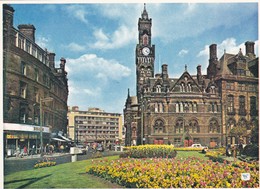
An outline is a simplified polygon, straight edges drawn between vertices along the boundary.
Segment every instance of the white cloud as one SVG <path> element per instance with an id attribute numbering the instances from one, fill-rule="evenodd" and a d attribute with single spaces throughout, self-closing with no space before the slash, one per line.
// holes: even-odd
<path id="1" fill-rule="evenodd" d="M 74 17 L 79 20 L 83 22 L 84 23 L 88 23 L 87 16 L 88 13 L 87 12 L 84 8 L 83 6 L 77 5 L 68 5 L 70 6 L 66 6 L 65 9 L 68 14 L 73 17 Z"/>
<path id="2" fill-rule="evenodd" d="M 178 56 L 182 57 L 186 55 L 187 53 L 188 55 L 188 50 L 184 49 L 182 49 L 178 54 Z"/>
<path id="3" fill-rule="evenodd" d="M 86 50 L 85 46 L 80 45 L 76 43 L 73 42 L 71 43 L 70 44 L 65 46 L 66 49 L 70 51 L 77 52 L 81 52 Z"/>
<path id="4" fill-rule="evenodd" d="M 76 59 L 67 59 L 67 66 L 70 71 L 70 73 L 77 73 L 79 74 L 83 72 L 83 75 L 90 74 L 97 78 L 102 78 L 105 80 L 110 79 L 115 80 L 119 80 L 123 77 L 126 77 L 130 75 L 131 71 L 129 68 L 121 64 L 115 60 L 107 60 L 103 58 L 99 57 L 98 58 L 96 54 L 86 54 Z"/>
<path id="5" fill-rule="evenodd" d="M 49 38 L 47 38 L 43 36 L 40 35 L 36 37 L 36 42 L 42 49 L 46 49 L 45 48 L 49 50 L 50 51 L 52 51 L 51 44 L 50 46 L 51 39 Z"/>
<path id="6" fill-rule="evenodd" d="M 136 38 L 135 34 L 135 30 L 131 30 L 131 29 L 124 25 L 122 25 L 113 33 L 112 34 L 108 34 L 104 33 L 102 29 L 99 29 L 93 32 L 94 37 L 95 35 L 96 41 L 94 44 L 90 44 L 89 47 L 99 49 L 113 49 L 122 47 L 129 44 L 133 40 Z"/>
<path id="7" fill-rule="evenodd" d="M 257 4 L 244 4 L 242 9 L 240 4 L 236 3 L 230 3 L 208 4 L 198 3 L 196 4 L 169 4 L 162 4 L 161 6 L 154 8 L 151 4 L 149 10 L 147 11 L 152 13 L 153 25 L 157 25 L 154 29 L 153 36 L 161 38 L 163 42 L 167 43 L 171 43 L 173 39 L 178 39 L 188 37 L 194 37 L 205 32 L 219 27 L 228 28 L 237 27 L 235 26 L 241 27 L 241 24 L 246 23 L 254 14 L 257 15 Z"/>
<path id="8" fill-rule="evenodd" d="M 237 43 L 235 38 L 227 38 L 219 44 L 217 44 L 217 57 L 220 58 L 224 53 L 225 52 L 231 54 L 238 54 L 238 53 L 241 48 L 242 53 L 245 54 L 245 45 L 244 43 L 238 44 Z M 209 57 L 209 46 L 211 45 L 206 45 L 203 50 L 202 50 L 198 53 L 197 57 Z M 255 53 L 258 57 L 258 41 L 259 40 L 255 41 Z"/>
<path id="9" fill-rule="evenodd" d="M 101 94 L 101 90 L 102 92 L 101 88 L 97 87 L 98 88 L 94 88 L 88 89 L 90 88 L 85 88 L 84 87 L 83 92 L 89 96 L 100 96 Z"/>

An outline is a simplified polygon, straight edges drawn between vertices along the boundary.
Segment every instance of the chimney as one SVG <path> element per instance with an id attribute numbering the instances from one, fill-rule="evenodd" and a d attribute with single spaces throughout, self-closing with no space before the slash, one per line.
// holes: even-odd
<path id="1" fill-rule="evenodd" d="M 50 68 L 54 68 L 55 66 L 55 53 L 53 53 L 49 52 L 48 55 Z"/>
<path id="2" fill-rule="evenodd" d="M 62 57 L 60 60 L 60 68 L 64 70 L 65 68 L 66 59 Z"/>
<path id="3" fill-rule="evenodd" d="M 163 80 L 168 79 L 168 67 L 167 69 L 168 65 L 167 64 L 163 64 L 162 67 L 162 76 Z"/>
<path id="4" fill-rule="evenodd" d="M 246 55 L 251 57 L 255 57 L 254 46 L 255 43 L 251 41 L 247 41 L 245 44 L 246 50 Z"/>
<path id="5" fill-rule="evenodd" d="M 210 60 L 217 60 L 217 45 L 215 44 L 211 44 L 213 45 L 210 45 L 209 50 L 210 48 Z"/>
<path id="6" fill-rule="evenodd" d="M 4 4 L 3 7 L 3 22 L 4 30 L 6 26 L 12 27 L 13 25 L 13 19 L 14 11 L 15 11 L 10 5 L 6 4 Z"/>
<path id="7" fill-rule="evenodd" d="M 34 25 L 28 24 L 23 24 L 18 26 L 19 31 L 27 37 L 34 42 L 35 42 L 35 33 L 36 27 L 35 29 Z"/>
<path id="8" fill-rule="evenodd" d="M 197 79 L 199 84 L 202 84 L 202 80 L 201 69 L 201 65 L 198 65 L 197 68 Z"/>

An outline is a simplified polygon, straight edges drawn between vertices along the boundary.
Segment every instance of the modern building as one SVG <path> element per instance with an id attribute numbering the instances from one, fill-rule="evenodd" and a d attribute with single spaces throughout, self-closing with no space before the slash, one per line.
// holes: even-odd
<path id="1" fill-rule="evenodd" d="M 255 54 L 254 49 L 254 42 L 245 42 L 246 50 L 245 55 L 238 48 L 238 54 L 229 54 L 225 52 L 223 56 L 218 61 L 217 52 L 217 44 L 211 44 L 209 51 L 210 52 L 209 63 L 206 76 L 202 74 L 200 65 L 197 66 L 197 75 L 191 75 L 186 65 L 182 74 L 177 78 L 170 78 L 167 64 L 162 65 L 161 73 L 154 74 L 155 50 L 155 45 L 152 44 L 152 36 L 151 32 L 152 20 L 149 16 L 145 6 L 138 23 L 138 43 L 136 46 L 136 96 L 130 96 L 129 91 L 127 97 L 124 110 L 124 126 L 126 130 L 125 142 L 127 146 L 143 144 L 160 144 L 189 145 L 185 142 L 199 143 L 209 146 L 232 144 L 241 142 L 249 144 L 252 127 L 258 127 L 258 59 Z M 243 133 L 238 133 L 238 127 L 244 131 Z"/>
<path id="2" fill-rule="evenodd" d="M 60 67 L 55 69 L 55 53 L 51 52 L 46 49 L 42 49 L 35 41 L 35 32 L 36 28 L 30 24 L 25 24 L 19 25 L 17 30 L 13 25 L 14 14 L 15 10 L 9 5 L 4 4 L 3 7 L 3 99 L 3 117 L 4 123 L 3 127 L 4 137 L 4 143 L 5 149 L 15 150 L 18 147 L 27 146 L 28 150 L 33 145 L 39 146 L 42 139 L 44 145 L 50 142 L 51 133 L 66 133 L 67 123 L 67 104 L 68 92 L 67 73 L 65 67 L 66 60 L 63 58 L 60 59 Z"/>
<path id="3" fill-rule="evenodd" d="M 73 140 L 78 144 L 83 144 L 96 142 L 101 143 L 108 144 L 112 144 L 117 143 L 122 141 L 122 115 L 118 113 L 108 113 L 98 108 L 89 108 L 88 111 L 81 111 L 77 106 L 69 107 L 68 114 L 68 137 Z"/>

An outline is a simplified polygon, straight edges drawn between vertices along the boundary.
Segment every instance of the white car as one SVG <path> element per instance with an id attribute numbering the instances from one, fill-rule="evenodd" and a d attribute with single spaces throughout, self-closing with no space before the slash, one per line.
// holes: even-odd
<path id="1" fill-rule="evenodd" d="M 208 149 L 208 147 L 206 146 L 202 146 L 201 144 L 197 143 L 198 144 L 193 144 L 189 147 L 194 148 L 199 148 L 204 151 L 206 152 Z"/>

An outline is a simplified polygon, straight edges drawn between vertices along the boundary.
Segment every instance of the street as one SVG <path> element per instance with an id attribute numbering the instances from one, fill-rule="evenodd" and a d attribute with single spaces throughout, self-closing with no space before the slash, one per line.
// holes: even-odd
<path id="1" fill-rule="evenodd" d="M 33 157 L 29 156 L 28 157 L 20 158 L 12 157 L 4 159 L 4 175 L 7 175 L 15 172 L 27 170 L 34 169 L 34 164 L 43 159 L 44 158 L 52 158 L 54 159 L 50 161 L 54 161 L 58 164 L 57 165 L 71 162 L 71 156 L 73 155 L 66 153 L 55 153 L 51 155 L 47 155 L 42 158 L 41 159 L 39 155 L 34 155 Z M 90 152 L 85 155 L 77 155 L 77 161 L 85 160 L 88 159 L 92 158 L 92 153 Z M 120 154 L 120 152 L 110 151 L 105 151 L 101 153 L 103 157 L 106 156 L 116 155 Z"/>

